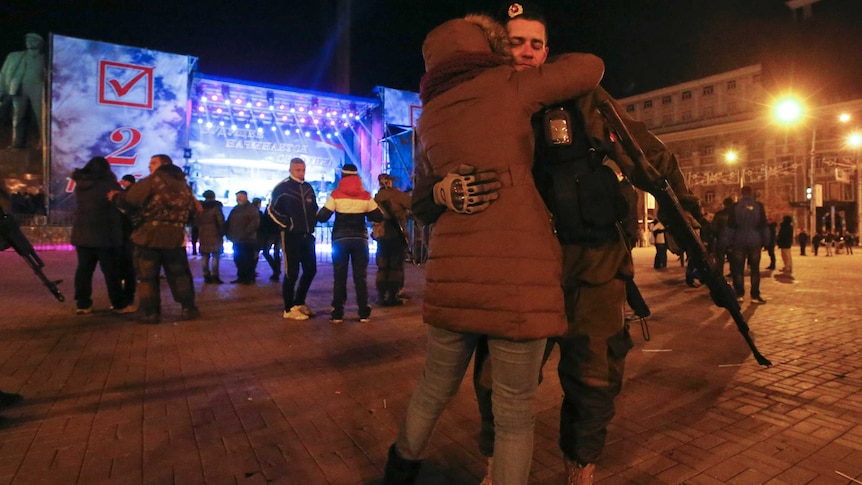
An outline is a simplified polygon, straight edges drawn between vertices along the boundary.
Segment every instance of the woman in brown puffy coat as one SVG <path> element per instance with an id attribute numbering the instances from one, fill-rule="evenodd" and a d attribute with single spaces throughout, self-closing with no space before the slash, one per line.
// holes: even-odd
<path id="1" fill-rule="evenodd" d="M 492 476 L 495 485 L 527 483 L 533 444 L 533 398 L 546 337 L 562 335 L 566 329 L 563 295 L 560 285 L 560 251 L 548 213 L 535 187 L 531 173 L 534 145 L 530 116 L 544 106 L 585 94 L 597 86 L 603 74 L 603 61 L 589 54 L 567 54 L 539 68 L 517 71 L 508 57 L 506 30 L 489 17 L 474 15 L 444 23 L 428 35 L 422 48 L 427 72 L 421 83 L 422 114 L 418 122 L 419 152 L 416 168 L 427 177 L 441 178 L 465 165 L 481 170 L 495 170 L 502 184 L 497 201 L 481 213 L 469 216 L 447 211 L 438 220 L 432 232 L 424 298 L 424 321 L 430 325 L 425 369 L 408 406 L 407 415 L 396 443 L 390 450 L 384 483 L 412 483 L 439 416 L 459 387 L 479 336 L 488 335 L 493 373 L 494 412 L 497 431 Z"/>

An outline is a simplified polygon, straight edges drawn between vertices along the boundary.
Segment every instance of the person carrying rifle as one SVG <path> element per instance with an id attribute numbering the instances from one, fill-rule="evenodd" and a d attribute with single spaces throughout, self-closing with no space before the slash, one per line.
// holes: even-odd
<path id="1" fill-rule="evenodd" d="M 411 204 L 411 199 L 410 195 L 394 187 L 393 182 L 394 178 L 388 174 L 380 174 L 378 178 L 380 189 L 374 198 L 384 214 L 384 221 L 373 224 L 377 233 L 375 237 L 377 243 L 376 266 L 377 264 L 376 283 L 378 294 L 378 304 L 385 306 L 395 306 L 403 303 L 398 296 L 404 286 L 404 264 L 409 242 L 406 236 L 406 226 Z"/>

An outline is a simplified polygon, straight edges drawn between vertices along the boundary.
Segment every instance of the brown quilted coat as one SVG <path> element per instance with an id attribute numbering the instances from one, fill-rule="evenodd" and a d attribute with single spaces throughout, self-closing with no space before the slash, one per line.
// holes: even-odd
<path id="1" fill-rule="evenodd" d="M 508 64 L 485 69 L 473 78 L 458 84 L 427 102 L 417 125 L 419 144 L 417 167 L 421 176 L 441 178 L 463 164 L 497 171 L 503 184 L 498 200 L 482 213 L 463 215 L 448 211 L 437 220 L 432 232 L 424 298 L 424 320 L 430 325 L 458 332 L 471 332 L 522 340 L 561 335 L 567 330 L 561 284 L 561 260 L 559 244 L 553 234 L 549 214 L 535 187 L 531 173 L 534 145 L 530 116 L 542 107 L 585 94 L 597 86 L 603 73 L 603 61 L 589 54 L 569 54 L 539 68 L 517 71 Z M 461 52 L 491 52 L 487 31 L 462 18 L 442 24 L 427 36 L 423 49 L 429 75 L 442 62 Z"/>

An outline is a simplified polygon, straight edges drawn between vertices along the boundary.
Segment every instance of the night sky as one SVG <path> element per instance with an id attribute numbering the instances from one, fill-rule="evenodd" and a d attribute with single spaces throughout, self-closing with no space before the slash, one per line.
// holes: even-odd
<path id="1" fill-rule="evenodd" d="M 803 23 L 781 0 L 546 0 L 542 3 L 549 21 L 551 52 L 576 51 L 594 52 L 606 61 L 605 88 L 619 98 L 757 63 L 764 63 L 766 83 L 773 83 L 776 90 L 789 83 L 812 94 L 835 99 L 844 96 L 862 97 L 862 0 L 822 0 L 814 6 L 814 17 Z M 336 0 L 219 2 L 210 0 L 86 1 L 5 0 L 0 8 L 0 56 L 22 49 L 26 32 L 51 33 L 196 56 L 200 73 L 255 82 L 332 92 L 336 86 L 333 56 Z M 495 12 L 501 5 L 499 1 L 352 0 L 350 95 L 369 96 L 375 85 L 416 91 L 423 71 L 421 44 L 428 31 L 443 21 L 472 12 Z"/>

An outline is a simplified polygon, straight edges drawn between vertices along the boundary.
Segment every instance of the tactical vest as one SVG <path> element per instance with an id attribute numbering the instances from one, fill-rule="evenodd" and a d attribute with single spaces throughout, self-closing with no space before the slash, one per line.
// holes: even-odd
<path id="1" fill-rule="evenodd" d="M 539 192 L 553 215 L 558 238 L 561 243 L 595 247 L 616 241 L 620 238 L 617 223 L 627 216 L 628 204 L 620 189 L 620 184 L 613 169 L 603 164 L 604 156 L 591 145 L 586 135 L 583 118 L 576 102 L 572 101 L 545 109 L 532 117 L 533 130 L 536 135 L 536 150 L 533 172 Z"/>

